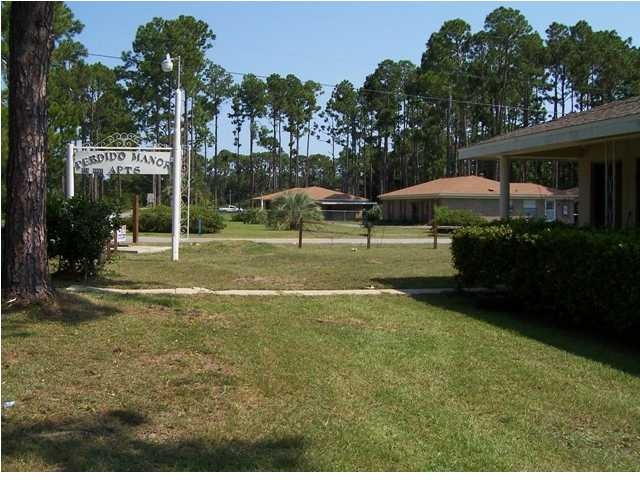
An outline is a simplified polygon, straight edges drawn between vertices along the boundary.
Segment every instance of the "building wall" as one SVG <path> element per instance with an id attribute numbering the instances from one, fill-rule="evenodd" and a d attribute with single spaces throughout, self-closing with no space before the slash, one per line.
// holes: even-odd
<path id="1" fill-rule="evenodd" d="M 636 183 L 636 171 L 640 154 L 640 138 L 615 142 L 615 147 L 610 143 L 610 148 L 615 148 L 615 159 L 622 163 L 621 202 L 620 218 L 622 226 L 637 224 L 638 215 L 636 211 L 638 189 Z M 579 200 L 578 205 L 580 225 L 589 225 L 591 221 L 592 200 L 591 189 L 591 163 L 604 163 L 605 155 L 605 143 L 588 146 L 583 157 L 578 163 Z"/>
<path id="2" fill-rule="evenodd" d="M 437 205 L 459 210 L 470 210 L 488 219 L 494 219 L 499 218 L 499 199 L 495 198 L 446 198 L 435 200 L 382 200 L 384 220 L 401 223 L 430 223 L 432 219 L 433 209 Z M 556 218 L 567 223 L 574 223 L 574 200 L 558 200 L 556 204 Z M 511 199 L 511 216 L 516 217 L 522 217 L 526 216 L 523 199 Z M 535 199 L 535 218 L 545 218 L 545 201 L 541 199 Z M 567 204 L 567 215 L 562 215 L 562 207 Z"/>
<path id="3" fill-rule="evenodd" d="M 572 199 L 568 200 L 556 200 L 556 220 L 565 223 L 570 224 L 574 224 L 576 219 L 574 215 L 576 207 L 576 201 Z"/>

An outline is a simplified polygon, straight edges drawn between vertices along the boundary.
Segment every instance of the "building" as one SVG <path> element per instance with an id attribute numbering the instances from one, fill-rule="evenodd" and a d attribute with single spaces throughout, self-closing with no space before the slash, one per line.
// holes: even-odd
<path id="1" fill-rule="evenodd" d="M 521 160 L 553 160 L 578 162 L 579 224 L 612 227 L 640 226 L 640 131 L 640 97 L 633 97 L 626 100 L 612 102 L 585 112 L 574 113 L 549 122 L 517 130 L 459 150 L 459 159 L 492 160 L 499 162 L 500 176 L 500 217 L 508 217 L 511 189 L 507 188 L 511 171 L 511 163 Z"/>
<path id="2" fill-rule="evenodd" d="M 264 209 L 268 209 L 273 200 L 285 194 L 300 193 L 304 193 L 314 200 L 322 211 L 326 220 L 358 220 L 362 218 L 362 211 L 376 204 L 365 198 L 342 192 L 315 186 L 310 187 L 298 187 L 280 191 L 252 198 L 252 205 Z"/>
<path id="3" fill-rule="evenodd" d="M 444 206 L 453 209 L 462 209 L 472 211 L 488 219 L 500 218 L 499 195 L 500 185 L 497 181 L 477 176 L 439 178 L 438 179 L 381 195 L 377 198 L 382 201 L 385 220 L 407 223 L 431 223 L 435 206 Z M 510 188 L 510 212 L 512 216 L 543 218 L 573 223 L 577 189 L 567 190 L 558 190 L 532 183 L 511 183 Z"/>

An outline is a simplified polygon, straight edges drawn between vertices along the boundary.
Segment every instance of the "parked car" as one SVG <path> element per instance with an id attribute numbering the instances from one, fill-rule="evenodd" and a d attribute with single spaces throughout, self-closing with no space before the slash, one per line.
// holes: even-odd
<path id="1" fill-rule="evenodd" d="M 219 206 L 218 211 L 224 213 L 236 213 L 241 212 L 244 210 L 242 208 L 232 205 L 228 205 L 225 207 L 220 207 Z"/>

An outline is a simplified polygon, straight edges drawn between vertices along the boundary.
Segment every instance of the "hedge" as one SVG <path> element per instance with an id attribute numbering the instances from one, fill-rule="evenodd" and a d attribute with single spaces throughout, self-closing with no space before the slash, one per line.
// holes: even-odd
<path id="1" fill-rule="evenodd" d="M 190 233 L 216 233 L 222 230 L 225 226 L 223 218 L 221 214 L 217 212 L 213 206 L 204 206 L 192 205 L 190 208 Z M 141 232 L 162 233 L 170 233 L 172 226 L 172 211 L 170 207 L 165 205 L 160 205 L 151 208 L 141 209 L 139 217 L 139 229 Z M 132 229 L 132 219 L 128 218 L 126 223 L 128 228 Z M 183 207 L 182 212 L 183 221 L 186 217 L 186 207 Z"/>
<path id="2" fill-rule="evenodd" d="M 453 263 L 458 272 L 458 282 L 463 286 L 504 287 L 509 296 L 529 310 L 548 312 L 555 321 L 627 335 L 640 335 L 640 229 L 615 232 L 580 228 L 542 222 L 513 221 L 459 229 L 454 235 L 452 246 Z"/>
<path id="3" fill-rule="evenodd" d="M 446 207 L 435 206 L 434 211 L 434 221 L 436 225 L 451 226 L 468 226 L 479 225 L 487 223 L 483 217 L 473 211 L 460 209 L 461 210 L 453 209 Z"/>

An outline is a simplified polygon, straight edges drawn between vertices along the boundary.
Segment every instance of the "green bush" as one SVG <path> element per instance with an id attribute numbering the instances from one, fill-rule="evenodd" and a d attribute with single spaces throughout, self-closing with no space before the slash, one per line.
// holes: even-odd
<path id="1" fill-rule="evenodd" d="M 242 222 L 246 224 L 266 224 L 267 220 L 267 211 L 263 209 L 255 208 L 250 208 L 240 212 L 233 215 L 232 220 Z"/>
<path id="2" fill-rule="evenodd" d="M 141 209 L 139 213 L 139 231 L 143 232 L 160 233 L 167 233 L 171 232 L 172 226 L 172 212 L 171 207 L 164 205 L 159 205 L 157 206 Z M 132 228 L 130 222 L 133 220 L 129 217 L 127 225 L 128 228 Z"/>
<path id="3" fill-rule="evenodd" d="M 629 335 L 640 335 L 640 231 L 636 229 L 617 232 L 575 228 L 556 223 L 513 221 L 460 229 L 453 235 L 452 252 L 454 265 L 458 271 L 458 281 L 464 286 L 504 287 L 509 296 L 529 310 L 549 312 L 556 321 Z"/>
<path id="4" fill-rule="evenodd" d="M 116 206 L 100 201 L 95 202 L 79 197 L 64 199 L 59 196 L 51 195 L 47 203 L 47 227 L 48 257 L 59 259 L 59 271 L 69 274 L 81 274 L 85 276 L 94 275 L 103 264 L 104 256 L 108 242 L 112 238 L 114 230 L 120 224 L 118 210 Z"/>
<path id="5" fill-rule="evenodd" d="M 216 233 L 222 230 L 225 226 L 223 217 L 212 205 L 192 205 L 190 208 L 190 222 L 189 226 L 190 233 L 199 233 L 199 226 L 201 229 L 201 233 Z M 154 207 L 141 209 L 139 219 L 139 229 L 142 232 L 159 233 L 170 233 L 172 229 L 172 211 L 170 207 L 165 205 L 160 205 Z M 183 224 L 187 214 L 187 209 L 183 206 L 181 216 L 182 214 Z M 128 218 L 126 221 L 127 228 L 132 229 L 132 219 Z"/>
<path id="6" fill-rule="evenodd" d="M 383 220 L 383 213 L 382 209 L 379 205 L 375 205 L 370 208 L 364 211 L 362 217 L 362 222 L 363 226 L 368 228 L 378 224 Z"/>
<path id="7" fill-rule="evenodd" d="M 225 228 L 224 220 L 222 216 L 213 205 L 193 205 L 190 209 L 190 233 L 217 233 Z M 186 216 L 186 208 L 184 208 L 182 214 Z"/>
<path id="8" fill-rule="evenodd" d="M 270 228 L 278 230 L 293 230 L 298 229 L 301 221 L 322 221 L 323 217 L 319 208 L 313 200 L 305 193 L 296 192 L 291 194 L 285 194 L 272 201 L 267 216 L 267 224 Z"/>
<path id="9" fill-rule="evenodd" d="M 488 222 L 480 215 L 470 210 L 464 210 L 450 209 L 444 206 L 436 206 L 434 209 L 434 222 L 436 225 L 451 226 L 470 226 L 484 224 Z"/>

